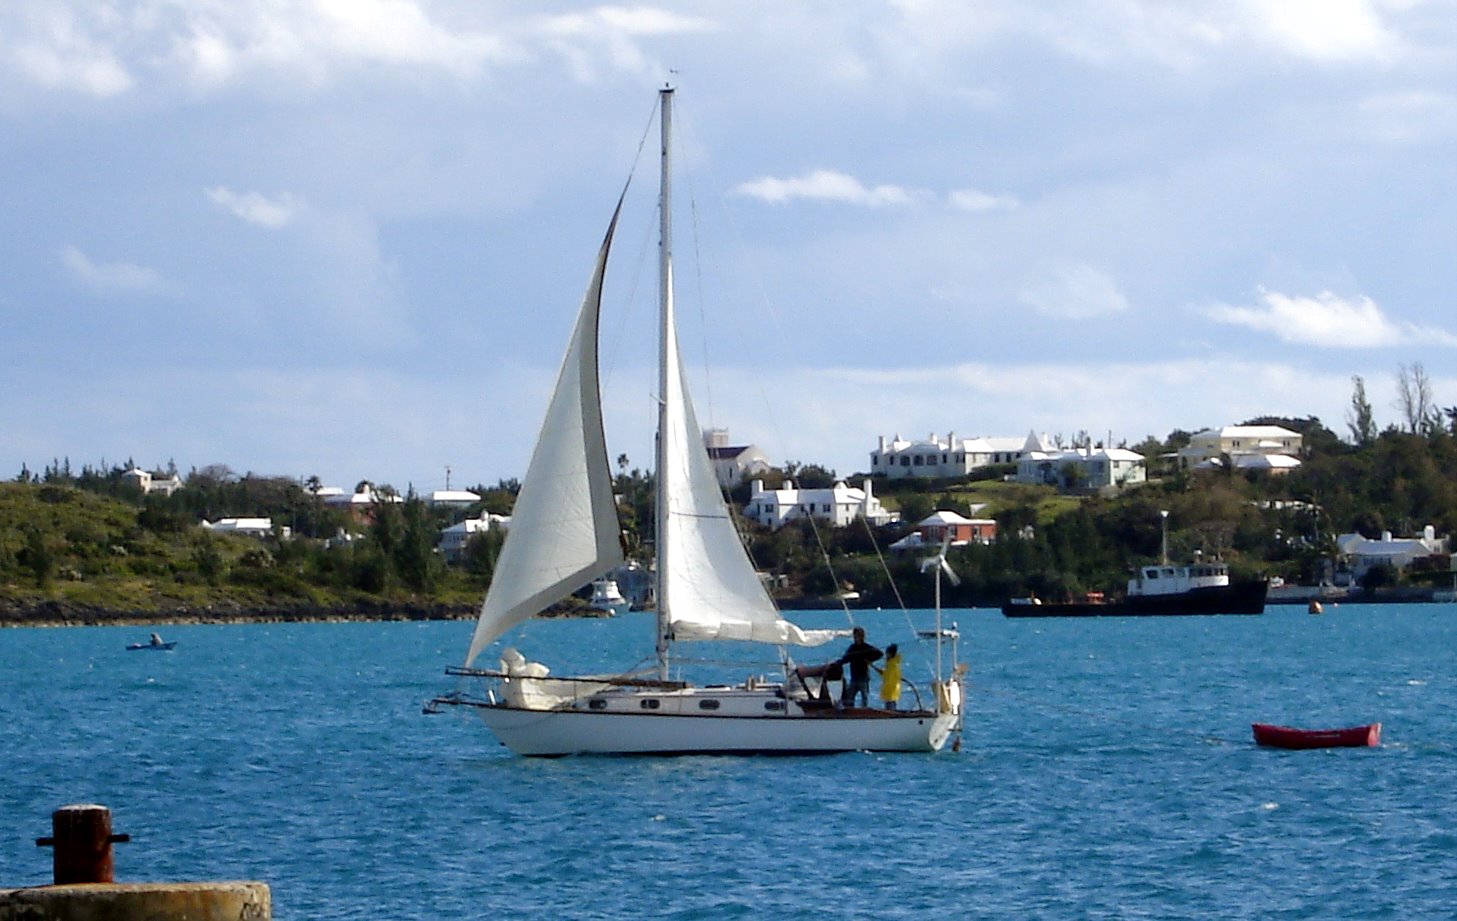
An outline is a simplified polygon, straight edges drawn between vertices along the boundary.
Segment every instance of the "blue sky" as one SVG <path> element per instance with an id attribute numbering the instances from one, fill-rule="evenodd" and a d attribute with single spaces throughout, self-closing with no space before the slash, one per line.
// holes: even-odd
<path id="1" fill-rule="evenodd" d="M 74 463 L 227 464 L 236 471 L 440 489 L 521 475 L 594 253 L 665 79 L 679 87 L 678 271 L 685 356 L 699 365 L 698 416 L 782 459 L 863 471 L 878 436 L 1077 434 L 1128 442 L 1270 414 L 1316 416 L 1343 435 L 1353 375 L 1363 375 L 1380 424 L 1393 423 L 1396 368 L 1421 362 L 1440 405 L 1457 404 L 1457 166 L 1457 4 L 1449 0 L 1237 0 L 1230 2 L 753 2 L 608 6 L 407 0 L 11 0 L 0 6 L 0 386 L 0 477 L 65 456 Z M 610 277 L 603 349 L 610 451 L 648 465 L 652 406 L 650 201 L 624 225 Z M 656 166 L 644 164 L 635 183 L 648 190 Z"/>

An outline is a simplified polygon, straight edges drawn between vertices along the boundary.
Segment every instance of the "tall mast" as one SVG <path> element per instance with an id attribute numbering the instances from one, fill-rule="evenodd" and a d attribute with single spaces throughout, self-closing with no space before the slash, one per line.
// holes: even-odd
<path id="1" fill-rule="evenodd" d="M 665 575 L 670 548 L 666 539 L 669 515 L 666 478 L 671 475 L 664 434 L 667 429 L 669 408 L 665 399 L 670 390 L 668 363 L 669 336 L 673 336 L 671 252 L 671 177 L 670 146 L 673 88 L 669 86 L 660 90 L 660 118 L 661 140 L 659 284 L 660 327 L 659 332 L 659 398 L 658 433 L 656 449 L 655 544 L 657 564 L 656 606 L 657 627 L 656 652 L 659 677 L 666 681 L 669 676 L 670 599 L 667 595 Z"/>

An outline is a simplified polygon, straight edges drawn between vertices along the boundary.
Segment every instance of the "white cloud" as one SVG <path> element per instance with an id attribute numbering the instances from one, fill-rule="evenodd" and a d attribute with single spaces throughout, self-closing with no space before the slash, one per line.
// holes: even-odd
<path id="1" fill-rule="evenodd" d="M 1338 63 L 1368 60 L 1389 60 L 1398 52 L 1400 43 L 1396 35 L 1390 30 L 1377 7 L 1371 0 L 1245 0 L 1242 5 L 1248 28 L 1256 38 L 1296 56 L 1320 62 Z"/>
<path id="2" fill-rule="evenodd" d="M 1263 290 L 1259 293 L 1263 305 L 1249 306 L 1216 305 L 1206 310 L 1207 315 L 1217 322 L 1241 326 L 1273 334 L 1285 342 L 1328 348 L 1374 348 L 1413 344 L 1434 344 L 1452 347 L 1457 345 L 1457 336 L 1443 330 L 1389 319 L 1375 302 L 1366 296 L 1344 299 L 1327 290 L 1314 296 L 1294 296 Z"/>
<path id="3" fill-rule="evenodd" d="M 302 207 L 300 202 L 291 195 L 285 193 L 272 199 L 257 192 L 236 193 L 222 186 L 206 190 L 206 197 L 246 222 L 270 229 L 278 229 L 292 222 Z"/>
<path id="4" fill-rule="evenodd" d="M 103 99 L 114 97 L 124 93 L 132 87 L 134 79 L 106 42 L 93 39 L 85 30 L 88 23 L 110 19 L 100 10 L 93 16 L 77 16 L 63 6 L 12 11 L 19 21 L 7 23 L 0 17 L 0 25 L 9 25 L 7 40 L 0 44 L 0 61 L 7 57 L 23 79 L 44 88 L 74 92 Z"/>
<path id="5" fill-rule="evenodd" d="M 1083 319 L 1121 312 L 1129 308 L 1129 302 L 1109 275 L 1089 265 L 1081 264 L 1060 267 L 1054 270 L 1050 279 L 1024 288 L 1018 296 L 1022 302 L 1047 315 L 1069 319 Z"/>
<path id="6" fill-rule="evenodd" d="M 1016 197 L 1008 195 L 996 195 L 973 189 L 954 190 L 947 198 L 951 206 L 957 209 L 972 212 L 981 212 L 1003 210 L 1014 210 L 1021 205 Z"/>
<path id="7" fill-rule="evenodd" d="M 1221 3 L 1170 3 L 1157 0 L 1046 0 L 1040 3 L 967 3 L 960 0 L 902 0 L 893 6 L 898 18 L 884 27 L 890 38 L 883 42 L 886 58 L 903 69 L 922 71 L 933 65 L 953 70 L 967 50 L 1004 42 L 1032 43 L 1094 66 L 1122 69 L 1132 62 L 1148 62 L 1175 71 L 1186 71 L 1235 58 L 1261 62 L 1260 66 L 1292 59 L 1320 65 L 1402 63 L 1410 42 L 1402 34 L 1403 25 L 1419 39 L 1424 37 L 1420 17 L 1408 12 L 1421 4 L 1410 0 L 1227 0 Z"/>
<path id="8" fill-rule="evenodd" d="M 143 84 L 211 89 L 262 76 L 267 82 L 282 82 L 292 90 L 333 84 L 345 76 L 391 69 L 429 72 L 468 79 L 489 68 L 527 59 L 529 43 L 542 40 L 527 27 L 417 0 L 265 0 L 241 4 L 226 0 L 142 0 L 101 6 L 74 0 L 13 0 L 0 10 L 0 28 L 8 39 L 0 51 L 0 64 L 7 56 L 25 81 L 44 88 L 79 91 L 102 97 L 116 96 Z M 486 28 L 466 20 L 486 19 Z"/>
<path id="9" fill-rule="evenodd" d="M 95 293 L 104 295 L 117 294 L 152 294 L 166 292 L 170 286 L 160 274 L 149 268 L 126 262 L 99 263 L 94 261 L 75 246 L 66 246 L 60 251 L 61 260 L 73 280 Z"/>
<path id="10" fill-rule="evenodd" d="M 709 31 L 715 27 L 710 20 L 680 14 L 657 8 L 642 6 L 637 7 L 603 6 L 585 12 L 549 17 L 545 21 L 547 31 L 559 34 L 599 35 L 605 31 L 641 36 L 662 36 Z"/>
<path id="11" fill-rule="evenodd" d="M 603 71 L 662 76 L 667 69 L 650 59 L 641 40 L 646 39 L 654 44 L 686 35 L 714 30 L 715 25 L 712 21 L 652 7 L 599 6 L 580 12 L 546 16 L 519 26 L 513 33 L 525 48 L 542 43 L 566 63 L 574 79 L 582 83 L 595 82 Z"/>
<path id="12" fill-rule="evenodd" d="M 660 69 L 649 63 L 646 44 L 716 29 L 715 21 L 652 6 L 599 6 L 562 14 L 539 14 L 531 7 L 497 9 L 489 5 L 440 3 L 429 0 L 259 0 L 243 4 L 227 0 L 138 0 L 101 7 L 79 0 L 9 0 L 0 6 L 0 65 L 8 63 L 27 84 L 106 97 L 121 95 L 141 85 L 209 91 L 245 83 L 283 85 L 293 92 L 331 86 L 361 76 L 385 80 L 402 72 L 468 81 L 502 68 L 527 64 L 547 53 L 565 60 L 577 79 L 589 80 L 602 70 L 636 73 Z"/>
<path id="13" fill-rule="evenodd" d="M 188 72 L 198 86 L 222 84 L 245 72 L 303 75 L 310 83 L 324 84 L 360 67 L 382 66 L 440 72 L 458 77 L 474 76 L 486 66 L 518 57 L 501 36 L 467 28 L 450 28 L 432 19 L 425 5 L 407 0 L 317 0 L 311 3 L 232 4 L 213 1 L 189 12 L 186 30 L 169 37 L 173 45 L 173 64 Z"/>
<path id="14" fill-rule="evenodd" d="M 743 183 L 735 189 L 736 193 L 775 204 L 779 204 L 798 199 L 839 202 L 866 207 L 902 206 L 911 204 L 924 197 L 924 193 L 894 185 L 867 186 L 853 176 L 830 170 L 816 170 L 803 176 L 782 179 L 767 177 Z"/>
<path id="15" fill-rule="evenodd" d="M 1404 143 L 1434 136 L 1452 137 L 1457 131 L 1457 98 L 1450 94 L 1419 90 L 1402 92 L 1373 94 L 1360 101 L 1358 111 L 1365 120 L 1369 132 L 1377 139 L 1394 143 Z"/>

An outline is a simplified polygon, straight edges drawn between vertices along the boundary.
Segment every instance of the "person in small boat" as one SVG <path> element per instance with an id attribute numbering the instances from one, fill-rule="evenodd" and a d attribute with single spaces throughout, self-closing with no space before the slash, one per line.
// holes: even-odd
<path id="1" fill-rule="evenodd" d="M 155 646 L 159 646 L 164 645 L 159 633 L 154 632 L 150 634 L 150 645 Z"/>
<path id="2" fill-rule="evenodd" d="M 840 658 L 838 663 L 849 666 L 849 674 L 845 682 L 841 698 L 841 706 L 847 707 L 852 706 L 857 695 L 861 698 L 862 706 L 869 706 L 869 673 L 871 665 L 882 657 L 882 650 L 866 642 L 864 628 L 856 626 L 852 632 L 853 643 Z"/>
<path id="3" fill-rule="evenodd" d="M 881 676 L 880 698 L 883 704 L 884 709 L 893 711 L 898 709 L 898 704 L 902 674 L 902 658 L 899 653 L 897 644 L 892 643 L 888 645 L 885 651 L 885 662 L 883 668 L 875 667 Z"/>

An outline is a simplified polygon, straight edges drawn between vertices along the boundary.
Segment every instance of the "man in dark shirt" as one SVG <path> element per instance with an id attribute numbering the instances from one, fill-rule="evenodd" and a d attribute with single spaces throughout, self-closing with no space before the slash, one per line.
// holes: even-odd
<path id="1" fill-rule="evenodd" d="M 856 695 L 860 695 L 863 706 L 868 706 L 870 664 L 882 658 L 882 651 L 865 641 L 865 629 L 857 626 L 852 630 L 853 642 L 837 662 L 849 665 L 849 674 L 845 682 L 841 698 L 841 706 L 853 706 Z"/>

